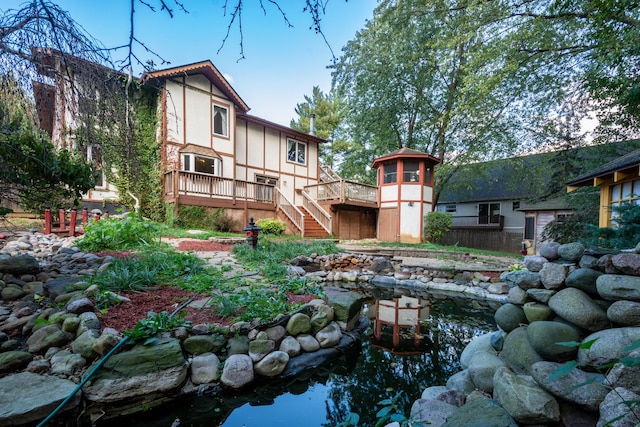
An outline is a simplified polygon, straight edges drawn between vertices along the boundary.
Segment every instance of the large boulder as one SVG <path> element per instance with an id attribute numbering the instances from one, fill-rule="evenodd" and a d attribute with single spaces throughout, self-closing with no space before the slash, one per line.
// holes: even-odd
<path id="1" fill-rule="evenodd" d="M 568 321 L 589 331 L 598 331 L 608 328 L 610 324 L 605 311 L 586 293 L 576 288 L 565 288 L 556 293 L 549 301 L 549 307 L 559 316 Z"/>
<path id="2" fill-rule="evenodd" d="M 241 354 L 233 354 L 225 361 L 221 378 L 221 382 L 226 386 L 235 389 L 239 389 L 253 381 L 255 375 L 253 366 L 253 362 L 249 356 Z"/>
<path id="3" fill-rule="evenodd" d="M 521 326 L 508 334 L 505 338 L 503 349 L 499 356 L 507 365 L 517 373 L 529 374 L 532 364 L 543 359 L 535 350 L 529 341 L 527 331 L 528 326 Z"/>
<path id="4" fill-rule="evenodd" d="M 507 368 L 503 367 L 498 369 L 494 375 L 494 398 L 517 422 L 525 424 L 541 424 L 560 421 L 560 412 L 558 403 L 553 396 L 542 389 L 530 376 L 518 375 L 514 373 Z"/>
<path id="5" fill-rule="evenodd" d="M 640 401 L 640 395 L 621 387 L 616 387 L 607 394 L 600 406 L 600 418 L 596 427 L 614 426 L 627 427 L 637 426 L 640 415 L 640 408 L 636 405 L 630 408 L 630 403 Z"/>
<path id="6" fill-rule="evenodd" d="M 563 286 L 569 270 L 568 266 L 563 264 L 557 263 L 552 263 L 547 262 L 543 266 L 539 273 L 540 275 L 540 279 L 544 287 L 544 288 L 552 290 L 557 289 Z"/>
<path id="7" fill-rule="evenodd" d="M 62 412 L 74 409 L 78 406 L 81 400 L 82 393 L 71 394 L 77 388 L 74 382 L 53 376 L 46 376 L 28 372 L 23 372 L 0 379 L 0 426 L 22 426 L 41 421 L 57 408 L 62 401 L 69 398 Z"/>
<path id="8" fill-rule="evenodd" d="M 89 383 L 84 386 L 83 391 L 89 400 L 103 403 L 123 401 L 138 397 L 147 397 L 151 400 L 155 395 L 165 393 L 179 389 L 186 380 L 188 372 L 188 364 L 184 358 L 179 340 L 172 338 L 162 338 L 149 345 L 137 344 L 129 350 L 111 356 L 96 373 Z"/>
<path id="9" fill-rule="evenodd" d="M 640 326 L 640 302 L 623 300 L 614 302 L 607 310 L 607 317 L 615 324 L 623 326 Z"/>
<path id="10" fill-rule="evenodd" d="M 596 285 L 598 293 L 603 299 L 611 301 L 625 300 L 640 301 L 640 277 L 636 276 L 606 274 L 601 276 L 597 280 Z"/>
<path id="11" fill-rule="evenodd" d="M 565 286 L 576 288 L 581 290 L 592 296 L 598 297 L 598 294 L 596 286 L 596 281 L 603 273 L 597 270 L 590 268 L 578 268 L 570 273 L 565 280 Z"/>
<path id="12" fill-rule="evenodd" d="M 493 378 L 494 374 L 498 368 L 505 366 L 505 363 L 496 355 L 492 353 L 483 351 L 479 351 L 474 354 L 470 362 L 468 370 L 471 379 L 476 387 L 481 390 L 487 392 L 491 392 L 493 389 Z"/>
<path id="13" fill-rule="evenodd" d="M 521 307 L 514 304 L 509 303 L 503 305 L 496 310 L 494 317 L 497 325 L 504 331 L 508 333 L 522 324 L 527 323 L 527 319 L 523 310 Z"/>
<path id="14" fill-rule="evenodd" d="M 536 352 L 546 360 L 559 362 L 563 362 L 574 358 L 577 352 L 577 347 L 571 347 L 563 345 L 557 343 L 576 342 L 580 339 L 579 331 L 575 328 L 565 323 L 550 321 L 537 321 L 531 323 L 527 328 L 527 337 L 533 348 Z"/>
<path id="15" fill-rule="evenodd" d="M 492 346 L 491 342 L 493 334 L 492 332 L 489 332 L 476 337 L 469 342 L 462 352 L 460 356 L 460 363 L 463 368 L 468 368 L 474 353 L 480 351 L 484 351 L 489 352 L 495 355 L 497 352 Z"/>
<path id="16" fill-rule="evenodd" d="M 19 255 L 13 256 L 2 254 L 0 257 L 0 273 L 13 275 L 34 274 L 38 274 L 40 271 L 40 266 L 38 260 L 34 257 L 30 255 Z"/>
<path id="17" fill-rule="evenodd" d="M 475 427 L 518 427 L 517 423 L 508 412 L 492 399 L 485 397 L 480 397 L 469 401 L 450 415 L 442 426 L 445 427 L 458 427 L 462 426 Z"/>
<path id="18" fill-rule="evenodd" d="M 609 388 L 603 384 L 604 376 L 598 373 L 590 373 L 577 368 L 571 370 L 567 372 L 555 379 L 549 380 L 550 377 L 565 366 L 555 362 L 542 361 L 535 363 L 532 367 L 532 376 L 542 388 L 566 401 L 571 402 L 589 411 L 596 411 L 603 400 L 609 391 Z"/>
<path id="19" fill-rule="evenodd" d="M 616 362 L 626 355 L 626 350 L 631 344 L 640 339 L 640 327 L 625 327 L 621 328 L 614 328 L 596 332 L 584 338 L 582 344 L 593 341 L 589 348 L 582 346 L 578 351 L 578 355 L 577 359 L 581 366 L 602 366 L 612 362 Z"/>

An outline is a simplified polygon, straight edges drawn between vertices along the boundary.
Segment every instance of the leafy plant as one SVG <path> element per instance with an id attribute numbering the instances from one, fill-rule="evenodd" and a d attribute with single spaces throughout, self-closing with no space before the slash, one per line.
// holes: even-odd
<path id="1" fill-rule="evenodd" d="M 425 239 L 435 242 L 439 241 L 447 232 L 451 230 L 452 224 L 452 215 L 445 212 L 434 211 L 425 215 L 424 232 Z"/>
<path id="2" fill-rule="evenodd" d="M 262 232 L 268 234 L 279 235 L 283 233 L 286 229 L 286 224 L 282 221 L 275 218 L 260 218 L 256 223 L 257 226 L 262 228 Z"/>
<path id="3" fill-rule="evenodd" d="M 80 250 L 87 251 L 102 251 L 136 249 L 147 248 L 158 245 L 157 241 L 160 228 L 156 222 L 145 220 L 134 213 L 129 213 L 121 219 L 115 217 L 89 221 L 85 225 L 85 233 L 80 239 L 76 240 L 75 244 Z"/>
<path id="4" fill-rule="evenodd" d="M 239 229 L 239 223 L 234 219 L 230 216 L 225 213 L 224 209 L 218 208 L 215 212 L 213 216 L 212 223 L 213 229 L 220 232 L 230 232 Z"/>
<path id="5" fill-rule="evenodd" d="M 575 214 L 562 217 L 549 222 L 544 228 L 541 237 L 542 241 L 548 240 L 552 240 L 558 243 L 563 244 L 579 241 L 590 235 L 592 229 L 594 224 L 585 217 L 579 214 Z"/>
<path id="6" fill-rule="evenodd" d="M 634 248 L 640 240 L 640 206 L 628 204 L 623 205 L 611 208 L 614 226 L 605 228 L 597 228 L 594 226 L 590 227 L 591 233 L 589 237 L 583 240 L 587 245 L 591 245 L 603 248 L 612 248 L 617 249 Z"/>
<path id="7" fill-rule="evenodd" d="M 404 415 L 403 402 L 402 403 L 404 392 L 399 391 L 392 398 L 384 399 L 376 404 L 384 406 L 377 412 L 376 416 L 378 420 L 375 426 L 378 427 L 383 426 L 391 422 L 398 422 L 402 426 L 422 426 L 424 423 L 417 423 L 411 420 Z"/>
<path id="8" fill-rule="evenodd" d="M 124 335 L 135 342 L 144 340 L 143 344 L 146 345 L 153 343 L 160 334 L 172 331 L 179 327 L 190 326 L 190 322 L 184 320 L 187 312 L 181 312 L 174 316 L 170 315 L 164 311 L 159 313 L 149 312 L 146 318 L 139 321 L 132 330 L 128 330 L 124 331 Z"/>

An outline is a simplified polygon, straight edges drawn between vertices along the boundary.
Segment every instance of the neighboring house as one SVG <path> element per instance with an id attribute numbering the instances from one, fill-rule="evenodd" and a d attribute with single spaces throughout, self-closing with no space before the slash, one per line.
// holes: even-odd
<path id="1" fill-rule="evenodd" d="M 436 210 L 451 213 L 453 217 L 453 229 L 443 238 L 443 243 L 485 249 L 515 252 L 521 249 L 525 241 L 530 242 L 533 253 L 539 247 L 543 230 L 549 222 L 573 213 L 562 194 L 543 199 L 552 180 L 566 179 L 562 174 L 562 163 L 568 159 L 580 158 L 579 163 L 586 165 L 598 165 L 640 146 L 640 140 L 586 147 L 563 152 L 550 152 L 493 161 L 461 167 L 443 189 L 436 205 Z"/>
<path id="2" fill-rule="evenodd" d="M 601 166 L 575 178 L 566 183 L 568 193 L 583 186 L 600 186 L 600 200 L 599 227 L 609 227 L 615 224 L 615 213 L 611 208 L 625 203 L 634 204 L 640 204 L 640 150 L 636 150 L 613 160 Z"/>

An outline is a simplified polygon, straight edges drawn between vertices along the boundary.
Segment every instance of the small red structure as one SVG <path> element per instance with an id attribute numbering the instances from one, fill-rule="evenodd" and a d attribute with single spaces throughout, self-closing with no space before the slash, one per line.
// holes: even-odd
<path id="1" fill-rule="evenodd" d="M 255 225 L 253 217 L 250 217 L 249 225 L 242 230 L 246 232 L 246 240 L 249 245 L 253 249 L 255 249 L 257 245 L 259 233 L 262 229 L 261 227 Z"/>
<path id="2" fill-rule="evenodd" d="M 58 212 L 59 220 L 59 230 L 52 229 L 52 218 L 51 209 L 46 209 L 44 215 L 44 234 L 50 234 L 52 233 L 60 235 L 76 236 L 82 233 L 76 229 L 77 227 L 77 210 L 75 209 L 71 210 L 68 224 L 70 228 L 67 230 L 66 210 L 60 208 Z M 84 225 L 88 219 L 88 212 L 86 208 L 82 209 L 81 224 Z"/>

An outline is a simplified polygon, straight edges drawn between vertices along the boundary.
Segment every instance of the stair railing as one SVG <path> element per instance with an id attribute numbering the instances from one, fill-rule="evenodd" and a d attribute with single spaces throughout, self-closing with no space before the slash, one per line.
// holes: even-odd
<path id="1" fill-rule="evenodd" d="M 301 190 L 301 194 L 303 197 L 303 206 L 309 213 L 322 227 L 328 234 L 332 234 L 332 219 L 331 215 L 322 208 L 305 190 Z"/>
<path id="2" fill-rule="evenodd" d="M 281 209 L 285 215 L 293 224 L 300 232 L 301 236 L 304 236 L 304 219 L 305 215 L 282 193 L 278 187 L 274 187 L 276 192 L 276 207 Z"/>

